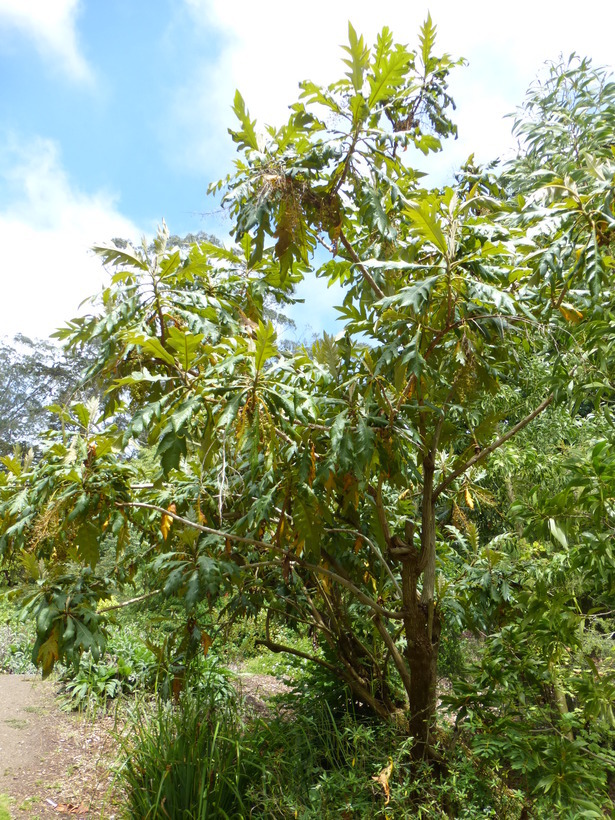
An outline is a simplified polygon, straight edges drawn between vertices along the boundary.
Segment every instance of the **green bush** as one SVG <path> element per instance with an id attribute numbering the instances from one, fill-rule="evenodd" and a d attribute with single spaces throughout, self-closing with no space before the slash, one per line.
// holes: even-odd
<path id="1" fill-rule="evenodd" d="M 34 639 L 34 630 L 30 624 L 26 625 L 19 620 L 18 609 L 5 592 L 0 592 L 0 672 L 15 674 L 33 674 L 36 670 L 31 658 Z"/>
<path id="2" fill-rule="evenodd" d="M 64 686 L 64 703 L 67 708 L 72 709 L 104 708 L 108 700 L 113 699 L 123 694 L 132 694 L 138 691 L 144 692 L 153 691 L 159 670 L 158 660 L 155 655 L 138 636 L 131 633 L 114 630 L 110 634 L 104 658 L 95 659 L 89 652 L 82 655 L 77 668 L 70 667 L 66 669 L 63 676 Z"/>
<path id="3" fill-rule="evenodd" d="M 293 705 L 293 711 L 253 730 L 253 738 L 257 740 L 262 763 L 261 780 L 253 780 L 248 795 L 253 817 L 308 820 L 346 818 L 422 818 L 426 820 L 444 818 L 520 820 L 525 807 L 524 794 L 507 784 L 505 773 L 492 770 L 460 744 L 454 745 L 450 734 L 441 735 L 445 766 L 412 760 L 411 751 L 413 743 L 404 726 L 386 725 L 360 714 L 347 699 L 345 711 L 340 701 L 334 698 L 332 706 L 313 684 L 310 698 L 299 698 Z"/>

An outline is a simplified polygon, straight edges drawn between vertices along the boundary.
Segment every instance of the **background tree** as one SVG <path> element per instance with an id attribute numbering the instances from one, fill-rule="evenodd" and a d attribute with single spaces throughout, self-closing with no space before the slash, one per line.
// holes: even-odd
<path id="1" fill-rule="evenodd" d="M 87 357 L 72 351 L 66 351 L 48 341 L 31 339 L 20 334 L 12 340 L 4 339 L 0 345 L 0 454 L 9 455 L 17 445 L 24 450 L 39 447 L 44 433 L 54 424 L 54 415 L 46 409 L 50 405 L 64 405 L 79 396 L 79 378 Z"/>

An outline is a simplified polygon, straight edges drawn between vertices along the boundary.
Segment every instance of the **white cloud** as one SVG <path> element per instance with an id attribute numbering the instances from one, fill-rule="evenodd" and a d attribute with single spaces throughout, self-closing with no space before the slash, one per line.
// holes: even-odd
<path id="1" fill-rule="evenodd" d="M 24 145 L 13 138 L 0 145 L 0 181 L 5 194 L 0 212 L 0 230 L 2 294 L 0 301 L 0 335 L 12 335 L 19 332 L 42 338 L 77 314 L 79 303 L 97 292 L 107 277 L 99 262 L 88 249 L 97 242 L 107 242 L 114 237 L 138 239 L 141 233 L 134 223 L 120 213 L 114 196 L 106 192 L 83 193 L 74 187 L 62 167 L 56 146 L 51 140 L 37 139 Z"/>
<path id="2" fill-rule="evenodd" d="M 44 57 L 49 58 L 73 79 L 82 82 L 91 82 L 92 72 L 79 47 L 76 29 L 76 20 L 81 0 L 0 0 L 0 35 L 3 29 L 17 29 L 33 40 L 36 47 Z"/>

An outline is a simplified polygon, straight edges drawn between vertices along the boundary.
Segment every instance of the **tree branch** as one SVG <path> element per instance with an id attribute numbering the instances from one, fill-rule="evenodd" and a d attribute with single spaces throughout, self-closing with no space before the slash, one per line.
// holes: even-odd
<path id="1" fill-rule="evenodd" d="M 205 526 L 192 521 L 157 505 L 141 502 L 116 502 L 116 506 L 121 507 L 129 507 L 149 509 L 170 517 L 175 520 L 191 528 L 229 540 L 261 547 L 268 549 L 275 548 L 274 544 L 255 539 L 226 532 Z"/>
<path id="2" fill-rule="evenodd" d="M 385 570 L 395 587 L 401 599 L 402 595 L 400 586 L 391 569 L 385 560 L 379 547 L 369 538 L 362 533 L 356 530 L 345 528 L 327 528 L 326 531 L 330 533 L 344 533 L 351 534 L 364 541 L 374 553 L 381 562 Z"/>
<path id="3" fill-rule="evenodd" d="M 411 686 L 410 673 L 406 665 L 389 632 L 378 616 L 374 616 L 374 622 L 395 664 L 409 699 L 410 698 Z"/>
<path id="4" fill-rule="evenodd" d="M 385 298 L 385 294 L 378 285 L 362 263 L 360 258 L 346 237 L 342 230 L 340 233 L 340 239 L 342 244 L 361 273 L 379 299 Z"/>
<path id="5" fill-rule="evenodd" d="M 455 470 L 442 481 L 435 490 L 433 496 L 434 502 L 443 491 L 447 489 L 454 480 L 464 473 L 472 466 L 485 458 L 496 450 L 523 429 L 549 406 L 552 402 L 554 398 L 554 394 L 550 394 L 538 407 L 527 416 L 519 422 L 505 434 L 490 445 L 484 448 L 472 457 L 463 465 Z"/>
<path id="6" fill-rule="evenodd" d="M 99 609 L 97 613 L 104 613 L 126 607 L 133 604 L 140 602 L 160 594 L 163 591 L 159 589 L 133 598 L 118 604 L 113 605 Z"/>
<path id="7" fill-rule="evenodd" d="M 317 658 L 302 651 L 267 639 L 256 639 L 254 645 L 263 645 L 271 651 L 278 653 L 288 653 L 318 664 L 329 670 L 338 677 L 343 677 L 338 669 L 324 660 Z"/>
<path id="8" fill-rule="evenodd" d="M 355 597 L 364 604 L 369 607 L 382 616 L 390 619 L 403 620 L 403 614 L 399 612 L 394 612 L 386 610 L 357 588 L 353 583 L 334 572 L 321 566 L 308 563 L 298 558 L 293 558 L 292 562 L 297 563 L 304 568 L 315 573 L 327 576 L 352 592 Z"/>
<path id="9" fill-rule="evenodd" d="M 286 556 L 288 553 L 273 543 L 225 532 L 199 524 L 176 514 L 160 506 L 141 502 L 115 502 L 120 507 L 133 507 L 149 509 L 170 517 L 191 528 L 237 542 L 244 543 L 274 551 Z M 308 563 L 297 557 L 290 558 L 292 563 L 297 564 L 312 572 L 325 575 L 350 590 L 357 599 L 384 617 L 401 620 L 404 615 L 397 613 L 386 610 L 358 589 L 352 582 L 333 572 L 320 566 Z"/>

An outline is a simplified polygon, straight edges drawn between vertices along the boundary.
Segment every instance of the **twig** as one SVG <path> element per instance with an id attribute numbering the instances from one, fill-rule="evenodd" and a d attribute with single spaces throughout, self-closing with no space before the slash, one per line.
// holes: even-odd
<path id="1" fill-rule="evenodd" d="M 346 237 L 342 230 L 340 233 L 340 239 L 345 249 L 346 249 L 352 260 L 356 265 L 364 278 L 378 297 L 380 299 L 384 298 L 385 294 L 362 263 L 360 258 Z"/>
<path id="2" fill-rule="evenodd" d="M 357 599 L 384 617 L 401 620 L 404 614 L 386 610 L 358 589 L 353 583 L 334 572 L 323 567 L 306 562 L 299 558 L 290 556 L 287 552 L 273 543 L 234 534 L 230 532 L 224 532 L 189 520 L 157 505 L 140 502 L 116 502 L 117 507 L 132 507 L 150 509 L 178 521 L 191 528 L 226 539 L 259 547 L 269 550 L 273 550 L 289 558 L 293 564 L 297 564 L 312 572 L 325 575 L 350 590 Z"/>
<path id="3" fill-rule="evenodd" d="M 191 528 L 226 539 L 261 547 L 268 549 L 275 548 L 273 544 L 259 540 L 226 532 L 205 526 L 189 520 L 157 505 L 141 502 L 116 502 L 116 506 L 121 507 L 131 507 L 148 509 L 159 512 Z"/>
<path id="4" fill-rule="evenodd" d="M 104 613 L 126 607 L 133 604 L 143 601 L 160 594 L 162 590 L 158 589 L 130 599 L 121 603 L 102 608 L 97 611 L 100 613 Z"/>

